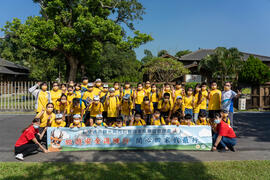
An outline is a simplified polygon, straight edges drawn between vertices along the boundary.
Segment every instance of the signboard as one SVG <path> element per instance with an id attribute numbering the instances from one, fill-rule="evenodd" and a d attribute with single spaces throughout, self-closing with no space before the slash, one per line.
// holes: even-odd
<path id="1" fill-rule="evenodd" d="M 59 128 L 49 127 L 47 130 L 47 138 L 48 148 L 50 152 L 64 151 L 91 150 L 116 150 L 139 149 L 166 149 L 189 150 L 211 150 L 212 144 L 211 126 L 138 126 L 126 126 L 128 127 L 116 128 L 110 127 L 106 128 L 104 127 L 64 128 Z"/>
<path id="2" fill-rule="evenodd" d="M 201 75 L 186 74 L 185 77 L 185 81 L 188 82 L 196 82 L 200 83 L 202 78 Z"/>

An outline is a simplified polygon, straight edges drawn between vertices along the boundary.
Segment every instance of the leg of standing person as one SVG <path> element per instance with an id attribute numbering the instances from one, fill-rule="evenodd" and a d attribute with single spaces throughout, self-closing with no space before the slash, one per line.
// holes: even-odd
<path id="1" fill-rule="evenodd" d="M 233 123 L 233 112 L 229 112 L 230 125 L 233 129 L 234 124 Z"/>

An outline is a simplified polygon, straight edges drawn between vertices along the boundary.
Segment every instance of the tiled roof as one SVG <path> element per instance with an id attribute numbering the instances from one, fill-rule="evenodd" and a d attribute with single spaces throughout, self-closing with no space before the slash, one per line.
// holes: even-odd
<path id="1" fill-rule="evenodd" d="M 0 59 L 0 66 L 8 67 L 20 69 L 29 70 L 29 69 L 25 67 L 14 63 L 3 59 L 1 57 Z"/>

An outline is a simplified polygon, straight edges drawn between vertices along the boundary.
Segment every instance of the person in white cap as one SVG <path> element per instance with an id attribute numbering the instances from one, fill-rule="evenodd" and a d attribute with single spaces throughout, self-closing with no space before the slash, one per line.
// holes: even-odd
<path id="1" fill-rule="evenodd" d="M 98 78 L 97 80 L 96 78 L 95 85 L 95 86 L 93 90 L 94 91 L 94 95 L 99 95 L 99 97 L 101 92 L 102 92 L 103 87 L 102 86 L 102 82 L 100 78 Z"/>
<path id="2" fill-rule="evenodd" d="M 63 115 L 61 114 L 56 114 L 55 120 L 53 121 L 52 122 L 51 127 L 65 127 L 66 126 L 66 122 L 64 121 L 63 120 Z"/>
<path id="3" fill-rule="evenodd" d="M 73 123 L 71 123 L 69 127 L 71 128 L 78 127 L 85 127 L 85 125 L 82 121 L 81 123 L 81 115 L 77 114 L 76 113 L 73 117 Z"/>
<path id="4" fill-rule="evenodd" d="M 183 117 L 184 107 L 182 101 L 182 96 L 177 96 L 173 107 L 172 114 L 177 114 L 179 118 L 180 117 Z"/>
<path id="5" fill-rule="evenodd" d="M 90 124 L 88 125 L 93 126 L 94 123 L 96 119 L 97 115 L 102 114 L 102 113 L 104 110 L 103 105 L 100 101 L 100 100 L 99 96 L 94 96 L 94 100 L 90 105 L 88 109 L 88 110 L 90 113 L 90 118 L 91 119 L 87 120 L 87 125 Z"/>
<path id="6" fill-rule="evenodd" d="M 110 127 L 116 120 L 116 116 L 117 118 L 119 114 L 119 109 L 120 103 L 119 99 L 116 95 L 115 97 L 115 90 L 114 88 L 110 88 L 110 96 L 107 97 L 105 104 L 107 108 L 107 123 Z"/>
<path id="7" fill-rule="evenodd" d="M 104 127 L 102 126 L 107 127 L 109 126 L 104 122 L 103 123 L 103 118 L 102 114 L 98 114 L 96 117 L 96 121 L 93 126 L 96 127 Z"/>

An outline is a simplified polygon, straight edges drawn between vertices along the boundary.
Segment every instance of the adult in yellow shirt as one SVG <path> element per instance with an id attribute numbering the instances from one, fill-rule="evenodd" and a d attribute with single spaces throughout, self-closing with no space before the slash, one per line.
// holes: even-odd
<path id="1" fill-rule="evenodd" d="M 118 97 L 116 96 L 115 95 L 115 90 L 114 88 L 110 88 L 110 94 L 107 98 L 106 101 L 107 117 L 107 121 L 109 126 L 110 126 L 116 121 L 116 117 L 118 117 L 119 113 L 120 102 Z"/>
<path id="2" fill-rule="evenodd" d="M 171 115 L 173 108 L 173 102 L 171 98 L 170 99 L 170 94 L 168 93 L 164 93 L 164 95 L 162 96 L 164 96 L 162 100 L 159 101 L 158 106 L 159 111 L 160 109 L 161 115 L 165 120 L 167 124 L 168 123 L 171 116 Z"/>
<path id="3" fill-rule="evenodd" d="M 158 126 L 162 125 L 166 125 L 166 124 L 163 117 L 161 117 L 161 114 L 159 110 L 155 110 L 155 112 L 152 117 L 151 120 L 150 126 L 151 125 L 158 125 Z"/>
<path id="4" fill-rule="evenodd" d="M 137 89 L 134 94 L 133 102 L 135 109 L 135 111 L 142 114 L 141 105 L 143 101 L 143 99 L 146 95 L 145 90 L 144 92 L 142 83 L 139 82 L 137 85 Z"/>
<path id="5" fill-rule="evenodd" d="M 215 114 L 216 113 L 220 113 L 221 107 L 221 98 L 222 94 L 220 90 L 218 89 L 217 88 L 217 84 L 214 80 L 212 83 L 211 81 L 211 91 L 209 93 L 209 97 L 208 95 L 209 101 L 208 107 L 209 113 L 209 118 L 213 119 Z"/>
<path id="6" fill-rule="evenodd" d="M 56 101 L 61 97 L 62 93 L 62 92 L 59 88 L 59 84 L 56 82 L 54 82 L 53 85 L 53 87 L 51 91 L 50 92 L 52 102 L 54 105 L 55 107 L 56 105 Z"/>
<path id="7" fill-rule="evenodd" d="M 146 126 L 146 122 L 141 118 L 141 114 L 137 112 L 136 112 L 133 120 L 131 121 L 130 126 Z"/>
<path id="8" fill-rule="evenodd" d="M 37 113 L 41 112 L 43 110 L 41 109 L 46 109 L 46 106 L 47 104 L 52 102 L 50 92 L 48 91 L 47 90 L 48 87 L 46 82 L 40 83 L 42 82 L 38 82 L 37 84 L 30 88 L 29 89 L 28 91 L 35 97 L 35 109 Z M 36 89 L 39 87 L 41 87 L 41 89 Z"/>
<path id="9" fill-rule="evenodd" d="M 141 105 L 141 109 L 143 113 L 144 118 L 146 121 L 147 125 L 150 125 L 151 123 L 151 119 L 153 112 L 154 114 L 154 109 L 152 101 L 151 103 L 150 100 L 148 96 L 145 96 L 143 100 L 143 103 Z"/>
<path id="10" fill-rule="evenodd" d="M 63 120 L 63 115 L 61 114 L 57 114 L 55 115 L 55 119 L 53 122 L 52 120 L 51 127 L 65 127 L 66 126 L 66 122 Z"/>
<path id="11" fill-rule="evenodd" d="M 88 110 L 90 113 L 90 126 L 94 126 L 93 125 L 96 119 L 97 115 L 102 114 L 104 110 L 103 105 L 100 101 L 100 100 L 99 96 L 95 96 L 93 100 L 94 101 L 90 103 Z"/>
<path id="12" fill-rule="evenodd" d="M 202 98 L 201 102 L 202 100 L 200 107 L 200 112 L 204 112 L 207 113 L 207 104 L 208 96 L 207 85 L 204 81 L 201 85 Z"/>

